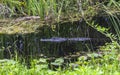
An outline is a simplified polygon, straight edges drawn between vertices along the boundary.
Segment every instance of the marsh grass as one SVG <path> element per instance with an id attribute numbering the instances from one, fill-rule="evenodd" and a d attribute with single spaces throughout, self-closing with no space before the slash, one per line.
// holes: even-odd
<path id="1" fill-rule="evenodd" d="M 94 2 L 90 2 L 91 3 L 92 3 L 89 8 L 90 12 L 89 11 L 85 12 L 86 9 L 87 11 L 86 5 L 88 5 L 89 6 L 89 2 L 88 0 L 87 1 L 82 3 L 82 8 L 79 9 L 81 10 L 78 10 L 76 1 L 72 0 L 68 1 L 69 0 L 60 0 L 60 2 L 56 0 L 25 0 L 22 2 L 21 2 L 17 0 L 1 0 L 2 3 L 7 4 L 8 4 L 14 13 L 16 12 L 16 7 L 17 9 L 17 11 L 23 15 L 24 12 L 24 15 L 38 15 L 44 19 L 44 18 L 49 16 L 50 14 L 55 15 L 57 15 L 57 20 L 59 21 L 61 17 L 61 14 L 63 14 L 63 12 L 67 14 L 71 14 L 71 12 L 82 11 L 80 15 L 81 16 L 86 20 L 86 23 L 98 31 L 110 38 L 113 41 L 110 43 L 106 43 L 106 45 L 101 47 L 100 47 L 99 51 L 100 51 L 102 56 L 100 57 L 94 58 L 98 55 L 91 54 L 93 55 L 88 54 L 91 56 L 91 59 L 87 60 L 79 60 L 74 63 L 78 65 L 79 66 L 73 67 L 75 66 L 70 66 L 66 69 L 62 70 L 61 67 L 55 71 L 48 68 L 48 63 L 43 59 L 37 60 L 39 59 L 33 59 L 32 56 L 29 62 L 28 60 L 29 64 L 30 62 L 29 69 L 26 64 L 26 59 L 22 58 L 19 58 L 19 57 L 16 52 L 15 58 L 7 60 L 9 59 L 0 60 L 0 74 L 3 75 L 82 75 L 120 75 L 120 56 L 119 52 L 120 48 L 120 44 L 116 41 L 116 39 L 120 40 L 120 25 L 119 20 L 120 22 L 118 15 L 114 14 L 113 12 L 119 12 L 119 6 L 120 6 L 119 3 L 114 0 L 110 0 L 110 2 L 108 2 L 108 5 L 103 6 L 104 10 L 109 16 L 109 18 L 116 32 L 116 34 L 113 34 L 108 32 L 109 28 L 102 27 L 99 25 L 94 23 L 94 21 L 91 22 L 90 20 L 90 23 L 85 15 L 88 14 L 91 16 L 92 13 L 93 17 L 96 13 L 96 11 L 94 12 L 94 8 L 91 6 L 94 6 Z M 115 10 L 111 12 L 111 11 L 107 9 L 111 9 L 112 11 L 112 6 L 117 8 L 118 10 L 118 11 Z M 2 44 L 4 44 L 3 36 L 1 39 Z M 25 38 L 26 42 L 30 40 Z M 74 11 L 72 10 L 73 8 L 74 10 Z M 26 26 L 25 26 L 26 28 L 28 27 Z M 25 47 L 28 48 L 28 46 Z M 30 31 L 32 31 L 31 29 Z M 83 13 L 85 14 L 82 14 Z"/>
<path id="2" fill-rule="evenodd" d="M 101 58 L 96 58 L 95 59 L 96 55 L 92 54 L 91 55 L 92 58 L 88 60 L 84 60 L 84 59 L 78 61 L 74 64 L 78 64 L 77 65 L 75 68 L 74 65 L 70 66 L 67 68 L 63 70 L 61 69 L 63 68 L 56 68 L 56 71 L 49 69 L 47 64 L 46 59 L 40 58 L 39 60 L 37 59 L 31 59 L 30 64 L 32 65 L 28 68 L 25 64 L 25 62 L 19 62 L 19 60 L 15 60 L 17 61 L 11 59 L 11 60 L 6 59 L 2 60 L 0 60 L 0 74 L 3 75 L 9 74 L 12 75 L 35 75 L 33 74 L 38 75 L 43 75 L 41 74 L 48 75 L 75 75 L 73 74 L 82 75 L 80 74 L 85 75 L 119 75 L 120 73 L 120 59 L 119 59 L 120 57 L 118 51 L 118 50 L 115 45 L 114 43 L 110 43 L 106 44 L 106 46 L 102 46 L 100 49 L 102 52 L 103 50 L 103 56 L 99 57 Z M 114 48 L 113 46 L 114 44 Z M 90 54 L 89 55 L 90 57 Z"/>
<path id="3" fill-rule="evenodd" d="M 58 5 L 56 1 L 57 0 L 26 0 L 22 1 L 16 0 L 3 0 L 0 2 L 10 7 L 13 12 L 12 16 L 13 15 L 17 15 L 16 16 L 20 14 L 25 16 L 28 15 L 37 15 L 41 17 L 41 19 L 46 18 L 44 17 L 52 14 L 56 15 L 54 14 L 58 12 L 57 11 L 58 7 L 57 8 Z"/>

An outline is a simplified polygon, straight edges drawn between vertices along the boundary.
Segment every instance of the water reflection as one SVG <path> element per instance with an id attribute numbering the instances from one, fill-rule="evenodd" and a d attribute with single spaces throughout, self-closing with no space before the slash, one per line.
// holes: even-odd
<path id="1" fill-rule="evenodd" d="M 90 27 L 83 21 L 77 21 L 72 23 L 70 22 L 59 24 L 59 27 L 57 27 L 53 30 L 50 25 L 44 25 L 44 26 L 37 29 L 35 33 L 23 34 L 24 35 L 16 34 L 12 35 L 8 34 L 5 34 L 0 36 L 1 41 L 0 42 L 4 42 L 2 43 L 0 43 L 0 46 L 3 47 L 8 48 L 6 47 L 11 46 L 12 51 L 13 51 L 17 50 L 19 54 L 26 56 L 31 56 L 29 55 L 38 56 L 42 55 L 45 56 L 50 56 L 65 55 L 74 53 L 76 51 L 88 51 L 89 49 L 94 51 L 96 48 L 96 46 L 103 45 L 107 41 L 102 40 L 102 41 L 98 39 L 105 38 L 107 37 L 105 36 L 94 29 Z M 10 42 L 10 44 L 8 45 L 5 43 Z M 59 31 L 59 36 L 58 34 Z M 56 36 L 58 37 L 53 37 Z M 97 38 L 98 40 L 95 39 Z M 17 35 L 17 39 L 16 37 Z"/>

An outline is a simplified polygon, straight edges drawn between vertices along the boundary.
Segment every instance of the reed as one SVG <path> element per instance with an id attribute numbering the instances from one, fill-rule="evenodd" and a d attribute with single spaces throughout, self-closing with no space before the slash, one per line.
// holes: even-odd
<path id="1" fill-rule="evenodd" d="M 68 66 L 67 69 L 62 70 L 62 68 L 56 68 L 56 71 L 52 70 L 48 68 L 48 63 L 43 59 L 35 59 L 31 56 L 29 61 L 26 60 L 29 60 L 24 58 L 19 58 L 19 57 L 16 51 L 15 56 L 13 59 L 7 60 L 9 59 L 0 60 L 0 75 L 7 75 L 5 74 L 12 75 L 82 75 L 120 75 L 120 66 L 119 68 L 120 62 L 120 56 L 119 52 L 120 48 L 120 44 L 118 43 L 116 39 L 120 40 L 120 22 L 118 13 L 120 13 L 120 1 L 117 2 L 116 0 L 111 0 L 107 2 L 107 6 L 103 1 L 102 3 L 96 2 L 93 1 L 95 0 L 58 0 L 22 0 L 1 0 L 0 2 L 5 4 L 10 7 L 13 13 L 13 14 L 17 12 L 18 15 L 19 13 L 26 16 L 31 15 L 38 15 L 43 19 L 47 18 L 51 15 L 56 18 L 57 18 L 58 23 L 63 14 L 67 15 L 69 14 L 71 18 L 72 12 L 74 15 L 74 12 L 80 13 L 80 17 L 81 15 L 83 19 L 84 18 L 87 24 L 103 34 L 111 38 L 112 42 L 110 43 L 106 43 L 105 46 L 100 47 L 99 49 L 99 53 L 92 53 L 90 52 L 80 56 L 76 62 L 74 64 L 76 65 L 71 66 L 68 62 Z M 86 12 L 84 11 L 88 10 L 89 7 L 96 10 L 95 5 L 97 8 L 97 4 L 98 5 L 102 6 L 102 11 L 104 11 L 109 17 L 110 22 L 113 26 L 116 33 L 115 34 L 111 33 L 108 32 L 109 28 L 106 28 L 94 23 L 94 21 L 86 17 L 86 13 L 87 14 L 91 15 L 91 14 L 95 15 L 94 10 L 93 14 L 91 11 Z M 35 35 L 31 34 L 27 37 L 23 36 L 23 40 L 26 40 L 22 43 L 27 44 L 24 46 L 25 50 L 29 50 L 32 52 L 27 51 L 25 51 L 32 55 L 33 53 L 37 53 L 38 52 L 33 52 L 34 49 L 34 51 L 38 49 L 39 51 L 39 45 L 38 48 L 34 48 L 32 45 L 34 45 L 35 42 L 35 45 L 39 43 L 38 40 L 34 39 L 34 36 L 42 36 L 42 34 L 38 35 Z M 8 38 L 10 37 L 5 38 L 2 36 L 0 36 L 0 43 L 3 47 L 6 42 L 4 41 L 8 41 L 12 42 L 17 40 L 13 37 L 14 38 Z M 43 35 L 47 37 L 51 37 L 50 31 L 49 27 L 46 27 L 43 32 L 45 33 Z M 4 50 L 5 49 L 1 47 L 0 51 Z M 26 66 L 26 61 L 30 63 Z M 64 30 L 63 34 L 66 35 L 64 32 L 68 29 L 66 29 Z M 46 55 L 50 53 L 46 51 Z M 45 51 L 47 47 L 42 50 Z M 81 1 L 81 4 L 77 2 Z M 58 33 L 59 31 L 59 25 L 58 27 Z M 88 21 L 89 19 L 90 21 L 90 22 Z M 26 28 L 28 28 L 27 25 Z M 54 36 L 53 33 L 52 36 Z M 17 47 L 13 48 L 16 49 L 16 48 Z M 118 10 L 113 10 L 116 9 Z"/>
<path id="2" fill-rule="evenodd" d="M 115 0 L 111 0 L 111 1 L 108 7 L 106 6 L 103 7 L 106 9 L 107 16 L 108 15 L 112 25 L 113 26 L 115 31 L 116 31 L 116 34 L 118 38 L 119 41 L 120 39 L 120 22 L 119 24 L 120 20 L 119 16 L 120 16 L 120 15 L 118 15 L 116 14 L 120 13 L 120 5 L 119 4 L 120 2 L 116 2 Z M 117 11 L 113 10 L 109 10 L 113 5 L 115 9 L 116 7 Z"/>

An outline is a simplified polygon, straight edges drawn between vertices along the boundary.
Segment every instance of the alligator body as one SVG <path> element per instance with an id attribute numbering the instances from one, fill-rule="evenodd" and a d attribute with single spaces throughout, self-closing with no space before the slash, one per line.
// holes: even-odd
<path id="1" fill-rule="evenodd" d="M 65 38 L 57 37 L 53 37 L 49 39 L 40 39 L 40 41 L 45 42 L 59 42 L 72 41 L 84 41 L 91 40 L 91 38 L 83 38 L 85 37 L 77 38 Z"/>

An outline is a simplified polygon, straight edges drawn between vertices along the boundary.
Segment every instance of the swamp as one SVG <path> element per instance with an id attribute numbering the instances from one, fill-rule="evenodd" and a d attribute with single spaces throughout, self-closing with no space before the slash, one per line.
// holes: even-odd
<path id="1" fill-rule="evenodd" d="M 0 0 L 0 75 L 120 75 L 120 0 Z"/>

